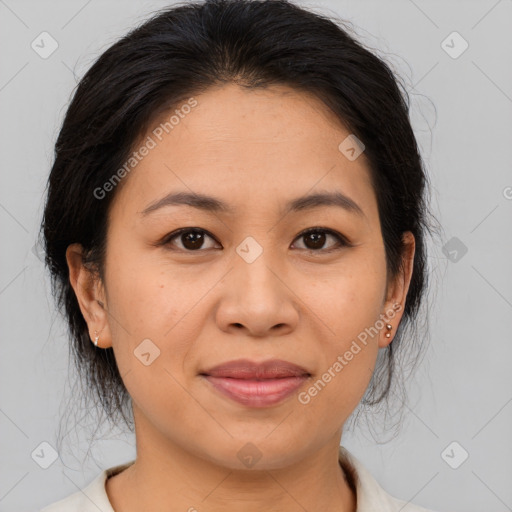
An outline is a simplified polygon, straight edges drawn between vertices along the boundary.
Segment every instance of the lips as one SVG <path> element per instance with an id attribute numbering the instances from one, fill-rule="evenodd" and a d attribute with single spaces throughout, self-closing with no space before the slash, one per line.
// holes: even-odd
<path id="1" fill-rule="evenodd" d="M 246 359 L 240 359 L 221 364 L 210 369 L 203 373 L 213 377 L 220 377 L 240 379 L 273 379 L 291 377 L 298 377 L 310 374 L 304 368 L 289 362 L 282 360 L 275 359 L 260 363 L 256 363 Z"/>
<path id="2" fill-rule="evenodd" d="M 241 404 L 252 407 L 265 407 L 279 403 L 300 388 L 311 375 L 306 369 L 287 361 L 276 359 L 258 363 L 243 359 L 221 364 L 201 373 L 204 378 L 212 385 L 213 390 Z"/>

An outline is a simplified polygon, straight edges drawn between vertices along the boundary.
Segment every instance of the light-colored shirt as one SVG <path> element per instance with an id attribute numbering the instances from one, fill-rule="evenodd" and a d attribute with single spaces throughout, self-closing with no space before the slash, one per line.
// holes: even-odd
<path id="1" fill-rule="evenodd" d="M 356 494 L 357 506 L 356 512 L 434 512 L 408 502 L 396 498 L 387 493 L 357 458 L 345 448 L 340 445 L 339 459 L 349 482 Z M 76 492 L 63 499 L 44 508 L 39 512 L 123 512 L 114 510 L 109 500 L 105 487 L 106 480 L 130 466 L 136 460 L 132 461 L 106 469 L 81 491 Z"/>

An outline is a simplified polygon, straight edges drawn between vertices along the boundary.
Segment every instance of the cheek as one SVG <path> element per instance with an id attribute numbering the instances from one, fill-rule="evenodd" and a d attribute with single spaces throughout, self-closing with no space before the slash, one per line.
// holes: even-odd
<path id="1" fill-rule="evenodd" d="M 328 279 L 312 282 L 303 290 L 307 297 L 306 301 L 318 316 L 323 334 L 317 340 L 319 351 L 317 356 L 320 362 L 316 379 L 299 399 L 302 404 L 327 420 L 334 417 L 345 419 L 345 413 L 354 409 L 365 392 L 372 375 L 378 353 L 378 340 L 383 323 L 380 317 L 382 313 L 382 301 L 385 293 L 386 273 L 384 253 L 377 250 L 365 257 L 360 254 L 335 273 L 331 273 Z"/>
<path id="2" fill-rule="evenodd" d="M 163 354 L 149 366 L 134 364 L 123 380 L 132 401 L 136 423 L 140 431 L 155 430 L 182 446 L 187 448 L 191 451 L 197 450 L 198 444 L 197 439 L 204 438 L 205 426 L 207 424 L 211 438 L 221 438 L 225 434 L 216 422 L 212 420 L 212 414 L 207 414 L 201 403 L 193 398 L 181 374 L 169 367 L 168 358 Z"/>
<path id="3" fill-rule="evenodd" d="M 351 253 L 341 264 L 332 267 L 326 272 L 314 274 L 303 272 L 297 274 L 294 284 L 294 290 L 304 303 L 317 317 L 329 340 L 329 344 L 336 350 L 342 350 L 346 342 L 358 336 L 361 331 L 374 325 L 382 312 L 383 302 L 386 290 L 386 270 L 384 254 L 377 246 L 372 250 L 367 249 Z"/>
<path id="4" fill-rule="evenodd" d="M 194 295 L 190 288 L 180 286 L 181 279 L 167 275 L 158 267 L 141 263 L 137 265 L 120 262 L 110 273 L 110 322 L 113 347 L 120 374 L 135 406 L 154 424 L 169 427 L 175 418 L 194 417 L 198 414 L 197 406 L 184 387 L 183 365 L 187 360 L 187 355 L 200 328 L 193 321 L 193 315 L 186 315 L 192 308 L 191 301 Z"/>
<path id="5" fill-rule="evenodd" d="M 138 253 L 136 248 L 124 247 L 123 251 L 115 250 L 115 244 L 113 239 L 106 274 L 108 295 L 109 325 L 112 336 L 112 342 L 116 360 L 122 377 L 133 371 L 125 385 L 129 388 L 130 380 L 145 381 L 154 377 L 158 361 L 163 359 L 164 350 L 171 350 L 178 355 L 181 349 L 176 346 L 167 348 L 170 343 L 164 341 L 164 333 L 168 333 L 166 339 L 173 338 L 173 328 L 183 316 L 182 307 L 184 300 L 179 286 L 172 286 L 160 267 Z M 142 359 L 148 359 L 148 356 L 140 357 L 143 353 L 150 353 L 149 359 L 154 362 L 146 368 Z"/>
<path id="6" fill-rule="evenodd" d="M 340 427 L 346 420 L 357 406 L 365 392 L 372 376 L 378 352 L 378 347 L 369 334 L 366 339 L 361 338 L 343 338 L 329 346 L 329 351 L 324 358 L 325 362 L 306 388 L 299 393 L 297 397 L 305 414 L 312 418 L 320 425 L 331 425 L 332 431 Z"/>
<path id="7" fill-rule="evenodd" d="M 171 274 L 163 268 L 162 262 L 156 259 L 154 253 L 126 240 L 122 245 L 116 238 L 112 237 L 106 276 L 109 290 L 109 303 L 114 323 L 121 327 L 125 327 L 125 333 L 134 331 L 147 337 L 157 334 L 161 336 L 161 327 L 174 325 L 179 317 L 180 306 L 183 302 L 187 288 L 182 286 L 178 272 L 174 271 L 175 275 Z"/>

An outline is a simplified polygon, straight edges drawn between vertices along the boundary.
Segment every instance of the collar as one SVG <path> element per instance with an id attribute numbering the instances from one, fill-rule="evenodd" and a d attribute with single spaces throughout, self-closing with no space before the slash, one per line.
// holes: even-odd
<path id="1" fill-rule="evenodd" d="M 352 454 L 344 447 L 340 445 L 339 452 L 339 460 L 341 466 L 345 472 L 349 485 L 355 490 L 357 503 L 355 512 L 433 512 L 426 509 L 405 501 L 397 499 L 385 491 L 369 471 L 364 466 L 361 461 Z"/>

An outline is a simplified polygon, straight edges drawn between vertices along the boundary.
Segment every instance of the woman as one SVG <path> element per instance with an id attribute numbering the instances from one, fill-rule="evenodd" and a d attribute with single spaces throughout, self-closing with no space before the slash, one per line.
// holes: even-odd
<path id="1" fill-rule="evenodd" d="M 155 16 L 108 49 L 81 80 L 59 133 L 43 222 L 48 264 L 57 298 L 67 315 L 78 367 L 110 415 L 129 404 L 135 425 L 137 460 L 105 470 L 87 488 L 45 508 L 45 512 L 165 510 L 212 511 L 425 511 L 389 495 L 340 442 L 345 423 L 360 402 L 378 404 L 390 396 L 396 351 L 411 349 L 412 340 L 403 337 L 403 326 L 414 321 L 424 294 L 426 280 L 427 180 L 409 119 L 407 103 L 387 65 L 348 35 L 341 25 L 285 1 L 216 0 L 175 6 Z"/>

